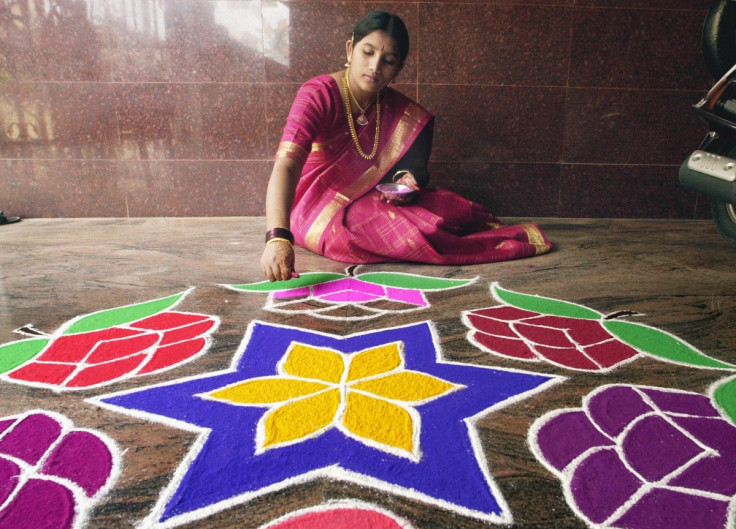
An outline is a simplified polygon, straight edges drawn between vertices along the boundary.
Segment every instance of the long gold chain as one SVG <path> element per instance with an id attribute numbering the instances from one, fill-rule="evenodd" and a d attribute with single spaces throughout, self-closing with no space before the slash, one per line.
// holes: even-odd
<path id="1" fill-rule="evenodd" d="M 380 134 L 380 120 L 381 112 L 380 97 L 376 96 L 376 129 L 373 148 L 370 154 L 366 154 L 362 149 L 358 138 L 352 114 L 350 103 L 350 92 L 348 76 L 348 70 L 342 80 L 343 88 L 343 99 L 348 123 L 351 135 L 354 143 L 360 156 L 367 160 L 373 159 L 377 153 Z"/>
<path id="2" fill-rule="evenodd" d="M 365 109 L 362 108 L 362 107 L 357 100 L 352 92 L 348 81 L 345 85 L 347 88 L 349 95 L 351 99 L 355 104 L 360 112 L 360 114 L 365 115 L 371 103 L 369 102 Z"/>

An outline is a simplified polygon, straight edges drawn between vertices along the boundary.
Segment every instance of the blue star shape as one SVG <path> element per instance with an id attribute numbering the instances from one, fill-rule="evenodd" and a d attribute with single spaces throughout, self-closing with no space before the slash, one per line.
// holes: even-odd
<path id="1" fill-rule="evenodd" d="M 198 432 L 200 436 L 147 520 L 150 527 L 169 527 L 201 518 L 264 494 L 320 477 L 343 479 L 419 500 L 469 516 L 499 523 L 511 523 L 511 514 L 490 475 L 474 424 L 479 416 L 541 390 L 562 379 L 538 374 L 443 361 L 431 322 L 426 322 L 343 337 L 257 321 L 252 322 L 230 369 L 149 387 L 97 397 L 92 402 L 114 410 Z M 422 418 L 420 439 L 421 457 L 418 462 L 389 454 L 350 438 L 335 428 L 296 444 L 269 450 L 256 455 L 256 426 L 266 409 L 258 407 L 236 406 L 230 403 L 202 398 L 209 392 L 247 379 L 276 375 L 278 363 L 293 342 L 336 350 L 349 354 L 397 341 L 404 342 L 405 368 L 423 372 L 464 387 L 457 391 L 416 407 Z"/>

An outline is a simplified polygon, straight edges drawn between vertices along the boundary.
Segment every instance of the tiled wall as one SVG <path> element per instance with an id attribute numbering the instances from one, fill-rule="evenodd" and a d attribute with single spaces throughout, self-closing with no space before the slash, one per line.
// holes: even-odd
<path id="1" fill-rule="evenodd" d="M 397 86 L 437 115 L 431 170 L 434 183 L 464 193 L 502 216 L 694 218 L 707 216 L 707 201 L 678 185 L 677 168 L 689 151 L 697 147 L 706 130 L 689 109 L 711 86 L 699 49 L 700 30 L 709 3 L 705 0 L 490 0 L 402 2 L 365 2 L 237 0 L 0 0 L 0 210 L 25 217 L 263 215 L 265 188 L 285 117 L 298 84 L 315 75 L 341 69 L 345 59 L 344 44 L 360 14 L 376 7 L 393 11 L 404 18 L 412 36 L 412 51 Z"/>

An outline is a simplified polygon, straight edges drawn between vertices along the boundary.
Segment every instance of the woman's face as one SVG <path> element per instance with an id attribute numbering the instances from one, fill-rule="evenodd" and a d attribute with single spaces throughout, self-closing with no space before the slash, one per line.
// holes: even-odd
<path id="1" fill-rule="evenodd" d="M 398 47 L 395 39 L 383 31 L 378 30 L 370 33 L 353 45 L 351 41 L 347 41 L 347 52 L 351 73 L 350 77 L 353 84 L 360 90 L 364 92 L 377 93 L 388 85 L 399 72 L 402 66 Z"/>

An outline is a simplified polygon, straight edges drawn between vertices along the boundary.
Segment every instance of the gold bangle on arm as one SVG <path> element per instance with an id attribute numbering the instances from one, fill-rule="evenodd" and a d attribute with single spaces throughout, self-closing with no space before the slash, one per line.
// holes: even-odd
<path id="1" fill-rule="evenodd" d="M 284 242 L 288 244 L 293 248 L 293 244 L 288 239 L 280 237 L 272 237 L 274 238 L 270 238 L 266 243 L 266 247 L 267 246 L 272 243 L 277 242 Z"/>

